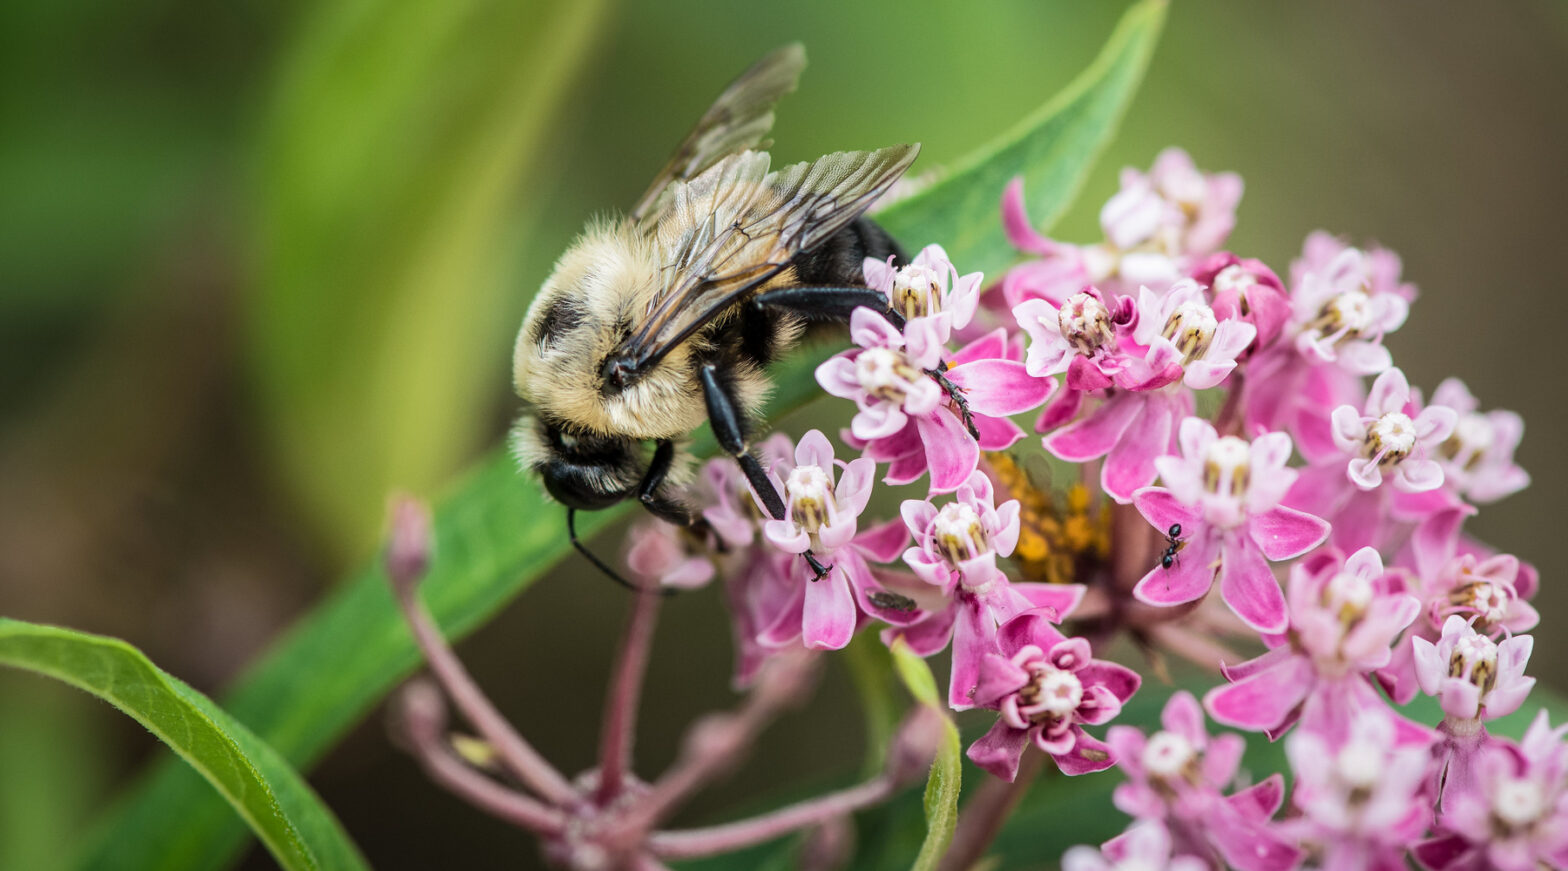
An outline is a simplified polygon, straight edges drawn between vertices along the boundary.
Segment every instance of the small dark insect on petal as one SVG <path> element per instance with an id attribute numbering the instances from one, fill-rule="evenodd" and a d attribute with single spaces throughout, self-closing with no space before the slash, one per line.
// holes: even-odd
<path id="1" fill-rule="evenodd" d="M 916 607 L 915 601 L 911 598 L 894 593 L 883 591 L 874 591 L 868 594 L 869 601 L 876 607 L 903 612 L 913 611 Z"/>

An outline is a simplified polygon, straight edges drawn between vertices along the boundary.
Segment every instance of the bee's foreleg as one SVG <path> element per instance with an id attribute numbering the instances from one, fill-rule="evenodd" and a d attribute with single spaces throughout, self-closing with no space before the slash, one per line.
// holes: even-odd
<path id="1" fill-rule="evenodd" d="M 684 527 L 693 527 L 702 520 L 686 504 L 661 492 L 666 478 L 673 464 L 675 449 L 673 442 L 661 439 L 638 488 L 638 501 L 653 515 L 673 524 Z"/>
<path id="2" fill-rule="evenodd" d="M 772 309 L 785 310 L 810 321 L 848 322 L 855 308 L 866 307 L 884 316 L 896 327 L 902 329 L 904 322 L 902 314 L 890 308 L 888 297 L 880 291 L 863 287 L 785 287 L 763 291 L 752 298 L 751 304 L 759 310 Z"/>
<path id="3" fill-rule="evenodd" d="M 946 375 L 947 366 L 944 360 L 935 368 L 926 370 L 926 374 L 934 379 L 958 407 L 964 425 L 970 434 L 978 440 L 980 436 L 962 389 L 952 382 Z"/>
<path id="4" fill-rule="evenodd" d="M 785 506 L 781 495 L 768 477 L 759 460 L 746 447 L 744 419 L 738 404 L 723 381 L 715 364 L 709 363 L 699 367 L 699 377 L 702 385 L 711 427 L 721 448 L 735 459 L 771 517 L 777 521 L 785 518 Z M 826 575 L 832 567 L 822 565 L 811 552 L 804 554 L 817 579 Z"/>

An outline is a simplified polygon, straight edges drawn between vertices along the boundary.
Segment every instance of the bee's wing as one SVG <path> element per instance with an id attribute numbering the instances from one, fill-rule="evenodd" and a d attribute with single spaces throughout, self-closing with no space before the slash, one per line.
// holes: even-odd
<path id="1" fill-rule="evenodd" d="M 670 202 L 664 195 L 672 183 L 694 179 L 727 155 L 758 147 L 774 123 L 773 106 L 782 96 L 794 90 L 806 61 L 804 49 L 798 42 L 771 52 L 738 77 L 717 99 L 679 146 L 632 210 L 631 218 L 638 221 L 658 217 Z"/>
<path id="2" fill-rule="evenodd" d="M 749 151 L 727 157 L 691 182 L 672 185 L 670 208 L 658 231 L 665 269 L 662 287 L 649 302 L 646 318 L 620 351 L 641 365 L 655 360 L 752 289 L 781 271 L 797 253 L 810 249 L 860 216 L 905 172 L 918 153 L 918 144 L 889 147 L 871 152 L 841 152 L 767 173 L 768 155 Z"/>

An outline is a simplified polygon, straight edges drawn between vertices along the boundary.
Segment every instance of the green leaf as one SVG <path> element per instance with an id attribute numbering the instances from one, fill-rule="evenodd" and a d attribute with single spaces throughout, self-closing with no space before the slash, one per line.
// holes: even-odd
<path id="1" fill-rule="evenodd" d="M 895 203 L 877 215 L 877 220 L 909 247 L 939 242 L 962 271 L 980 270 L 994 276 L 1018 257 L 1001 228 L 999 217 L 1001 194 L 1010 180 L 1021 175 L 1031 218 L 1049 228 L 1068 208 L 1091 167 L 1112 136 L 1139 85 L 1163 25 L 1167 0 L 1142 0 L 1126 13 L 1096 61 L 1059 95 L 1020 122 L 1011 132 L 962 161 L 950 174 L 919 194 Z"/>
<path id="2" fill-rule="evenodd" d="M 1041 135 L 1013 133 L 963 164 L 958 174 L 996 187 L 971 205 L 955 208 L 953 181 L 938 184 L 878 215 L 905 240 L 941 240 L 965 268 L 997 268 L 1009 254 L 996 226 L 1001 185 L 1018 173 L 1032 179 L 1031 202 L 1040 215 L 1055 218 L 1090 168 L 1142 72 L 1163 19 L 1164 2 L 1148 0 L 1129 11 L 1106 50 L 1085 75 L 1028 121 Z M 308 768 L 416 665 L 418 657 L 377 566 L 363 571 L 296 625 L 226 698 L 226 707 L 297 767 Z M 521 477 L 504 451 L 497 450 L 479 464 L 438 507 L 436 518 L 437 559 L 422 591 L 435 617 L 452 637 L 462 637 L 498 610 L 569 551 L 561 511 L 543 500 L 538 485 Z M 97 833 L 85 868 L 192 871 L 221 867 L 242 844 L 243 831 L 194 777 L 178 766 L 164 764 L 137 786 Z M 774 369 L 777 390 L 767 410 L 770 420 L 820 394 L 811 373 L 828 351 L 808 348 Z M 626 507 L 585 516 L 584 535 L 606 526 Z M 939 787 L 958 786 L 956 769 Z M 989 227 L 1002 247 L 984 242 Z"/>
<path id="3" fill-rule="evenodd" d="M 604 1 L 513 4 L 507 0 L 446 0 L 430 4 L 340 0 L 315 8 L 287 56 L 260 137 L 256 172 L 249 358 L 278 460 L 307 515 L 337 555 L 365 553 L 378 527 L 383 496 L 394 486 L 424 489 L 446 479 L 487 433 L 502 374 L 494 365 L 506 353 L 524 302 L 507 282 L 514 240 L 541 204 L 536 160 L 603 20 Z"/>
<path id="4" fill-rule="evenodd" d="M 941 745 L 933 762 L 923 798 L 926 835 L 911 867 L 915 871 L 929 871 L 938 867 L 952 840 L 958 819 L 958 803 L 962 781 L 963 752 L 958 730 L 948 716 L 934 677 L 925 660 L 911 651 L 901 636 L 893 642 L 891 652 L 895 667 L 906 687 L 918 703 L 930 707 L 942 715 L 945 729 Z"/>
<path id="5" fill-rule="evenodd" d="M 273 750 L 202 695 L 156 667 L 138 650 L 119 640 L 0 617 L 0 664 L 51 677 L 102 698 L 145 726 L 206 779 L 250 827 L 282 867 L 291 871 L 321 870 L 369 868 L 336 819 L 302 779 Z"/>

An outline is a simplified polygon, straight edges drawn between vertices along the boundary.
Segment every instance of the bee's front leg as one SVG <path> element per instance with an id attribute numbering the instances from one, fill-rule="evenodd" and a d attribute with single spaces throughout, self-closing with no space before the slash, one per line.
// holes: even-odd
<path id="1" fill-rule="evenodd" d="M 947 367 L 946 361 L 941 361 L 936 368 L 926 370 L 926 374 L 934 379 L 953 401 L 958 406 L 963 423 L 970 434 L 978 440 L 980 435 L 974 421 L 965 396 L 962 389 L 952 382 L 946 375 Z"/>
<path id="2" fill-rule="evenodd" d="M 740 410 L 723 381 L 715 364 L 710 363 L 700 366 L 699 373 L 712 429 L 721 448 L 735 459 L 772 518 L 781 521 L 785 516 L 785 508 L 783 500 L 757 458 L 747 450 L 744 433 L 744 424 Z M 825 566 L 808 550 L 804 555 L 815 575 L 813 580 L 821 580 L 833 567 Z"/>
<path id="3" fill-rule="evenodd" d="M 824 321 L 848 323 L 855 309 L 865 307 L 880 314 L 901 330 L 906 322 L 902 314 L 890 308 L 888 296 L 880 291 L 864 287 L 815 287 L 803 286 L 778 288 L 760 292 L 752 298 L 751 304 L 758 309 L 777 309 L 791 312 L 809 321 Z"/>

